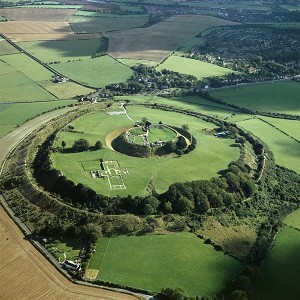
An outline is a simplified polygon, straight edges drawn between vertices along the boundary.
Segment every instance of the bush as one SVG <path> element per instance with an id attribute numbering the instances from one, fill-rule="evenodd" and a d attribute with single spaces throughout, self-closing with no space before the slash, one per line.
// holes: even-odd
<path id="1" fill-rule="evenodd" d="M 74 142 L 73 147 L 72 147 L 75 152 L 80 152 L 87 151 L 90 147 L 90 146 L 89 142 L 85 139 L 79 139 Z"/>

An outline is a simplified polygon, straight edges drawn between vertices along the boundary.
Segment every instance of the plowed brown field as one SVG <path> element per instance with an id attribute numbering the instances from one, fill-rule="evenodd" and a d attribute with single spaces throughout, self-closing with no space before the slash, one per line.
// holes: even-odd
<path id="1" fill-rule="evenodd" d="M 6 36 L 14 41 L 24 41 L 47 40 L 58 40 L 83 39 L 98 38 L 100 34 L 75 34 L 70 26 L 67 22 L 56 22 L 34 21 L 10 21 L 8 22 L 0 22 L 0 32 L 6 35 Z"/>
<path id="2" fill-rule="evenodd" d="M 108 51 L 113 57 L 118 58 L 140 59 L 153 60 L 158 61 L 162 59 L 172 51 L 175 50 L 186 41 L 203 30 L 211 27 L 223 25 L 234 25 L 236 23 L 208 16 L 192 15 L 177 15 L 169 18 L 152 26 L 145 28 L 138 28 L 108 33 L 109 39 L 109 47 Z"/>
<path id="3" fill-rule="evenodd" d="M 70 16 L 74 14 L 78 10 L 74 9 L 67 9 L 35 8 L 7 8 L 5 9 L 0 9 L 0 16 L 5 16 L 7 19 L 17 21 L 38 21 L 59 22 L 67 22 Z"/>
<path id="4" fill-rule="evenodd" d="M 0 206 L 0 261 L 1 275 L 0 286 L 1 294 L 0 298 L 3 300 L 20 299 L 24 300 L 43 299 L 51 300 L 58 299 L 70 300 L 83 299 L 103 299 L 136 300 L 137 298 L 130 295 L 97 288 L 73 284 L 60 273 L 43 257 L 41 253 L 34 248 L 29 241 L 25 240 L 23 235 L 14 223 Z"/>
<path id="5" fill-rule="evenodd" d="M 88 39 L 92 39 L 99 38 L 103 35 L 99 34 L 75 34 L 71 33 L 61 34 L 50 34 L 36 33 L 38 34 L 32 33 L 28 33 L 30 34 L 7 34 L 8 37 L 12 40 L 16 42 L 35 41 L 41 41 L 62 40 L 71 40 Z"/>
<path id="6" fill-rule="evenodd" d="M 43 33 L 60 34 L 71 33 L 73 32 L 71 28 L 67 22 L 55 22 L 35 21 L 11 21 L 7 22 L 1 22 L 0 25 L 0 32 L 4 34 L 17 33 Z"/>

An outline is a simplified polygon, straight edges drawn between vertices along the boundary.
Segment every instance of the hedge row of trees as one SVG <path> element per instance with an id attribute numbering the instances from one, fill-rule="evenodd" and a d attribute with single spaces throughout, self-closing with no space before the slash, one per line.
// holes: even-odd
<path id="1" fill-rule="evenodd" d="M 155 195 L 147 197 L 137 197 L 129 196 L 121 198 L 119 197 L 110 198 L 106 196 L 99 195 L 92 189 L 80 183 L 76 184 L 64 176 L 57 170 L 53 169 L 50 159 L 51 148 L 55 138 L 53 133 L 39 149 L 34 162 L 35 177 L 42 183 L 47 190 L 58 194 L 63 198 L 65 202 L 80 208 L 86 208 L 99 211 L 105 214 L 121 214 L 130 213 L 146 215 L 160 213 L 158 212 L 166 213 L 189 214 L 194 213 L 203 214 L 210 208 L 216 208 L 224 205 L 228 206 L 249 197 L 256 192 L 256 186 L 254 181 L 247 172 L 249 170 L 242 165 L 235 162 L 231 163 L 225 175 L 220 178 L 214 178 L 211 180 L 204 180 L 185 183 L 176 183 L 170 186 L 167 192 L 161 195 Z"/>

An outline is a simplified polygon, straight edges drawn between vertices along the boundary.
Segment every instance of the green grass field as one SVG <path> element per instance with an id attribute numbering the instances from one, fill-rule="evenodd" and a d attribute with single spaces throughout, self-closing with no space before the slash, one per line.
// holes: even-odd
<path id="1" fill-rule="evenodd" d="M 238 105 L 255 111 L 259 111 L 281 113 L 286 113 L 296 115 L 300 115 L 300 100 L 299 96 L 300 92 L 300 83 L 292 81 L 281 81 L 272 83 L 258 84 L 240 87 L 228 88 L 211 91 L 211 94 L 215 97 L 219 98 L 229 103 Z"/>
<path id="2" fill-rule="evenodd" d="M 206 77 L 217 76 L 221 76 L 225 75 L 229 73 L 236 73 L 236 72 L 226 68 L 220 67 L 216 65 L 200 61 L 174 55 L 172 55 L 160 65 L 156 67 L 156 70 L 160 71 L 163 69 L 165 69 L 184 74 L 189 74 L 194 76 L 198 78 L 198 79 L 202 79 Z"/>
<path id="3" fill-rule="evenodd" d="M 83 6 L 81 5 L 66 5 L 58 3 L 59 4 L 47 4 L 42 3 L 38 4 L 32 4 L 21 6 L 18 7 L 33 8 L 48 8 L 65 9 L 79 9 Z M 15 0 L 18 1 L 19 3 L 19 0 Z"/>
<path id="4" fill-rule="evenodd" d="M 212 128 L 214 125 L 189 116 L 175 113 L 159 111 L 135 106 L 129 106 L 127 110 L 130 116 L 135 120 L 141 120 L 142 117 L 147 117 L 150 122 L 155 123 L 161 122 L 180 127 L 184 124 L 188 124 L 191 132 L 198 140 L 198 147 L 187 155 L 184 155 L 179 158 L 166 157 L 162 158 L 137 158 L 118 153 L 107 148 L 97 151 L 91 151 L 79 153 L 54 153 L 53 156 L 55 167 L 63 171 L 64 175 L 77 183 L 80 182 L 89 186 L 99 193 L 107 195 L 144 195 L 148 193 L 149 182 L 155 182 L 156 190 L 160 193 L 166 191 L 170 184 L 177 182 L 182 182 L 200 179 L 208 179 L 217 175 L 218 171 L 225 169 L 230 161 L 237 159 L 239 154 L 239 148 L 230 146 L 235 142 L 230 139 L 217 139 L 210 135 L 206 135 L 202 130 L 205 128 Z M 105 139 L 112 131 L 121 127 L 133 125 L 133 122 L 128 119 L 125 115 L 118 115 L 110 116 L 103 112 L 99 112 L 79 119 L 74 123 L 75 129 L 75 133 L 62 131 L 59 135 L 56 145 L 60 146 L 62 141 L 66 142 L 67 148 L 72 146 L 74 141 L 80 138 L 86 138 L 92 146 L 98 139 L 105 143 Z M 127 168 L 130 173 L 123 176 L 127 188 L 125 190 L 111 191 L 106 178 L 96 179 L 92 179 L 89 172 L 84 172 L 80 162 L 87 161 L 95 161 L 94 170 L 99 169 L 100 163 L 100 158 L 104 160 L 117 160 L 120 164 L 121 168 Z"/>
<path id="5" fill-rule="evenodd" d="M 100 46 L 100 39 L 87 39 L 83 40 L 75 40 L 53 41 L 43 41 L 23 42 L 19 42 L 18 45 L 23 48 L 28 52 L 43 61 L 47 63 L 56 61 L 65 62 L 69 60 L 74 60 L 90 58 L 94 53 L 96 53 Z"/>
<path id="6" fill-rule="evenodd" d="M 126 12 L 126 11 L 131 12 L 142 12 L 143 10 L 144 9 L 140 6 L 132 5 L 119 5 L 120 9 Z"/>
<path id="7" fill-rule="evenodd" d="M 29 101 L 44 100 L 53 100 L 56 98 L 49 93 L 21 72 L 0 60 L 0 103 L 7 102 Z"/>
<path id="8" fill-rule="evenodd" d="M 5 40 L 4 39 L 0 39 L 0 56 L 5 55 L 19 53 L 19 50 L 18 50 L 10 44 Z M 1 22 L 1 18 L 0 16 L 0 20 Z"/>
<path id="9" fill-rule="evenodd" d="M 45 82 L 43 85 L 44 88 L 59 99 L 65 99 L 72 98 L 78 95 L 85 95 L 95 91 L 96 90 L 87 88 L 72 82 L 57 83 L 49 82 Z"/>
<path id="10" fill-rule="evenodd" d="M 300 209 L 297 210 L 290 214 L 285 218 L 284 223 L 285 224 L 289 226 L 300 230 Z"/>
<path id="11" fill-rule="evenodd" d="M 170 287 L 174 288 L 181 287 L 185 289 L 189 295 L 207 295 L 216 293 L 225 287 L 226 282 L 232 278 L 240 271 L 240 267 L 239 263 L 229 256 L 225 256 L 222 252 L 217 252 L 210 246 L 206 245 L 199 239 L 195 235 L 187 233 L 181 233 L 179 234 L 135 236 L 121 236 L 114 238 L 102 238 L 97 244 L 97 248 L 90 261 L 89 268 L 100 270 L 97 278 L 103 280 L 152 291 L 158 291 L 165 287 Z"/>
<path id="12" fill-rule="evenodd" d="M 139 95 L 135 96 L 116 96 L 115 99 L 123 101 L 127 99 L 132 101 L 165 104 L 174 107 L 185 109 L 190 109 L 194 111 L 218 117 L 218 118 L 233 122 L 239 121 L 250 118 L 252 116 L 245 114 L 239 112 L 234 109 L 227 106 L 209 101 L 199 96 L 189 96 L 179 97 L 165 98 L 152 95 L 144 96 Z"/>
<path id="13" fill-rule="evenodd" d="M 106 16 L 85 16 L 81 15 L 74 16 L 70 18 L 70 22 L 73 29 L 76 33 L 94 33 L 111 31 L 122 30 L 139 27 L 145 24 L 149 17 L 148 15 L 126 16 L 111 16 L 107 13 Z"/>
<path id="14" fill-rule="evenodd" d="M 53 65 L 53 68 L 70 78 L 85 84 L 95 87 L 102 87 L 106 85 L 114 83 L 123 82 L 127 80 L 133 73 L 131 69 L 115 60 L 111 57 L 107 55 L 99 57 L 80 61 L 62 63 Z"/>
<path id="15" fill-rule="evenodd" d="M 300 148 L 299 143 L 284 134 L 271 126 L 260 120 L 256 118 L 248 120 L 239 122 L 237 124 L 242 127 L 252 132 L 268 145 L 274 154 L 276 163 L 283 166 L 300 173 L 300 163 L 299 165 Z"/>
<path id="16" fill-rule="evenodd" d="M 60 242 L 61 241 L 53 241 L 55 242 L 45 244 L 45 248 L 60 262 L 63 262 L 65 259 L 74 261 L 79 258 L 78 257 L 80 253 L 82 246 L 81 242 L 77 240 L 64 238 L 64 241 Z"/>
<path id="17" fill-rule="evenodd" d="M 20 53 L 21 54 L 16 54 L 6 55 L 1 57 L 1 60 L 5 62 L 14 68 L 21 72 L 26 76 L 35 82 L 45 81 L 47 80 L 51 80 L 52 78 L 53 73 L 48 70 L 38 63 L 24 54 Z"/>
<path id="18" fill-rule="evenodd" d="M 154 142 L 161 140 L 165 142 L 173 140 L 175 140 L 176 136 L 176 133 L 172 130 L 168 128 L 163 126 L 161 127 L 156 127 L 152 126 L 148 133 L 147 139 L 149 143 Z M 130 130 L 130 134 L 133 135 L 129 138 L 130 142 L 134 140 L 135 143 L 144 145 L 144 139 L 140 136 L 145 134 L 141 127 L 137 128 L 135 127 Z"/>
<path id="19" fill-rule="evenodd" d="M 300 262 L 300 254 L 299 250 L 300 246 L 300 231 L 285 226 L 278 235 L 274 244 L 263 267 L 260 279 L 255 290 L 253 299 L 258 300 L 273 299 L 271 300 L 294 299 L 299 299 Z"/>
<path id="20" fill-rule="evenodd" d="M 300 121 L 295 120 L 283 119 L 267 117 L 263 117 L 262 115 L 261 119 L 262 119 L 273 125 L 289 135 L 294 138 L 300 140 Z"/>
<path id="21" fill-rule="evenodd" d="M 32 118 L 45 112 L 53 109 L 59 107 L 68 105 L 75 102 L 73 100 L 65 100 L 61 101 L 56 101 L 33 103 L 28 103 L 6 104 L 0 104 L 0 137 L 3 137 L 17 126 Z"/>

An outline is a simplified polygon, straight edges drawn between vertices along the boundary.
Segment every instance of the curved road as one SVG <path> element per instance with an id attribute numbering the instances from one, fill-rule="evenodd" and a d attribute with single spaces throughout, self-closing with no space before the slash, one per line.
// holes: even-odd
<path id="1" fill-rule="evenodd" d="M 4 300 L 18 299 L 22 300 L 45 299 L 62 299 L 66 300 L 89 299 L 135 300 L 138 298 L 131 295 L 98 288 L 74 284 L 62 275 L 30 242 L 25 239 L 23 234 L 1 206 L 0 207 L 0 267 L 1 273 L 0 288 L 1 294 L 0 298 Z M 6 136 L 0 139 L 0 163 L 2 164 L 7 154 L 29 133 L 44 123 L 72 109 L 73 108 L 67 108 L 48 113 L 31 120 L 18 128 Z"/>

